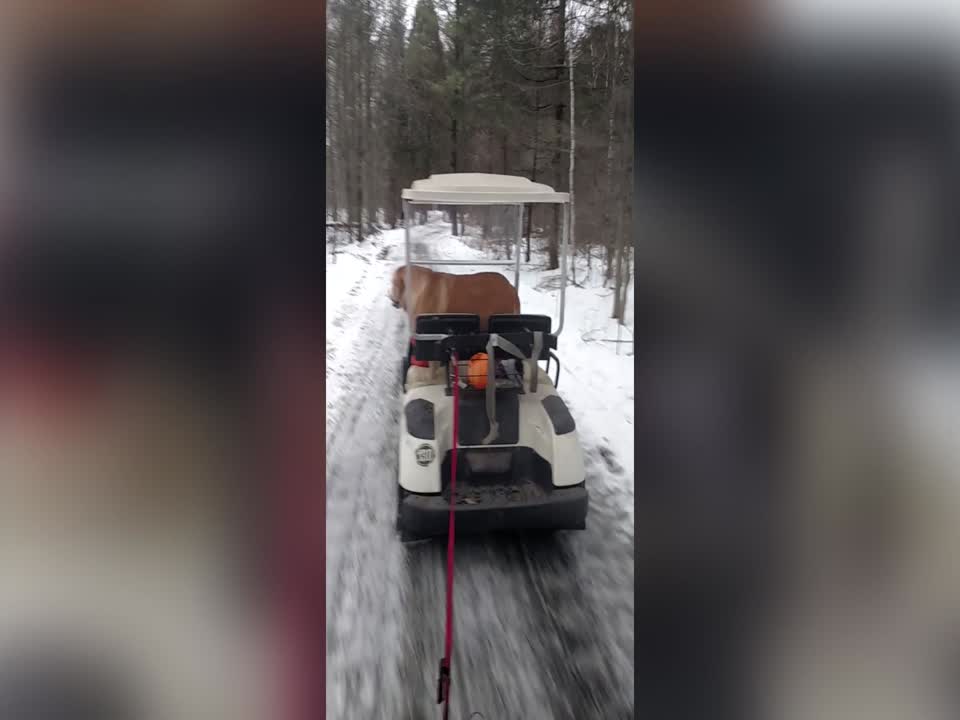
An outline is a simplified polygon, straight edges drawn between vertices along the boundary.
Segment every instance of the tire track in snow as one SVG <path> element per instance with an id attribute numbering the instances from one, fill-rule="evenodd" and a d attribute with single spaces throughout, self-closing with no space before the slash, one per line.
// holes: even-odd
<path id="1" fill-rule="evenodd" d="M 386 298 L 387 265 L 378 265 L 374 273 L 366 272 L 347 294 L 367 300 L 367 307 L 344 308 L 338 316 L 355 328 L 337 350 L 339 367 L 328 366 L 328 384 L 338 384 L 338 403 L 327 424 L 327 636 L 328 678 L 327 707 L 330 718 L 384 717 L 383 708 L 401 702 L 402 689 L 396 678 L 398 635 L 402 630 L 397 614 L 403 581 L 400 548 L 394 536 L 390 499 L 394 494 L 399 394 L 390 360 L 399 352 L 402 323 Z"/>
<path id="2" fill-rule="evenodd" d="M 358 311 L 358 300 L 347 303 L 340 308 L 331 324 L 337 331 L 337 338 L 341 347 L 339 349 L 329 333 L 326 345 L 326 362 L 328 383 L 327 402 L 327 441 L 329 445 L 331 428 L 335 426 L 341 398 L 341 394 L 336 391 L 342 388 L 349 390 L 353 379 L 345 375 L 344 370 L 337 360 L 343 351 L 349 353 L 351 348 L 356 348 L 358 336 L 369 330 L 370 325 L 369 316 L 358 330 L 348 322 L 355 317 Z M 368 271 L 364 270 L 347 294 L 350 298 L 359 298 L 364 284 L 368 279 Z M 331 376 L 341 380 L 337 382 L 330 382 Z M 341 381 L 346 378 L 346 385 Z"/>

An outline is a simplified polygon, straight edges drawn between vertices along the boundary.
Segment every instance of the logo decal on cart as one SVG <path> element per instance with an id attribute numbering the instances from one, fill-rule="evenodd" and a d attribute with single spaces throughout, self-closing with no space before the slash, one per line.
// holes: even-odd
<path id="1" fill-rule="evenodd" d="M 435 459 L 436 455 L 433 447 L 427 444 L 423 444 L 416 449 L 416 459 L 418 464 L 425 467 L 431 464 Z"/>

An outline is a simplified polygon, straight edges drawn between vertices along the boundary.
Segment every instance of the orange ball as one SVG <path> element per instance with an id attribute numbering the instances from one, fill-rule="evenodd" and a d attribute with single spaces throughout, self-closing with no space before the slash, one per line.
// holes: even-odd
<path id="1" fill-rule="evenodd" d="M 486 353 L 478 353 L 471 357 L 468 363 L 467 381 L 470 386 L 477 389 L 483 389 L 487 387 L 488 357 Z"/>

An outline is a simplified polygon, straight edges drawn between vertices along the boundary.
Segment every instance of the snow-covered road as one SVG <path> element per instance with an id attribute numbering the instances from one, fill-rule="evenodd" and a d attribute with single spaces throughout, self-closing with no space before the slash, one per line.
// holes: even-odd
<path id="1" fill-rule="evenodd" d="M 586 531 L 556 534 L 553 538 L 457 538 L 455 586 L 455 622 L 451 717 L 465 720 L 477 711 L 488 720 L 526 719 L 549 720 L 625 719 L 633 717 L 633 360 L 611 343 L 581 341 L 583 334 L 606 324 L 607 301 L 601 288 L 573 288 L 567 298 L 567 321 L 558 353 L 563 362 L 559 387 L 577 419 L 586 453 L 590 507 Z M 403 546 L 395 533 L 399 366 L 405 332 L 403 315 L 387 299 L 390 272 L 403 258 L 403 230 L 396 230 L 347 248 L 327 264 L 327 716 L 334 720 L 420 720 L 437 717 L 436 678 L 443 641 L 445 541 L 433 541 Z M 454 260 L 481 256 L 479 251 L 448 235 L 448 225 L 437 222 L 424 227 L 431 254 Z M 520 276 L 523 311 L 555 315 L 556 291 L 534 289 L 540 274 L 531 269 Z"/>

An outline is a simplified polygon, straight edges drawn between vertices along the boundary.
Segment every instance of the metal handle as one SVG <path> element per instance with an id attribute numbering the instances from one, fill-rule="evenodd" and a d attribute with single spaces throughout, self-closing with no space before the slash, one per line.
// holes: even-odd
<path id="1" fill-rule="evenodd" d="M 549 354 L 547 371 L 549 374 L 549 366 L 550 358 L 556 362 L 557 368 L 554 383 L 554 388 L 555 390 L 558 386 L 560 370 L 560 362 L 558 357 L 551 351 Z"/>

